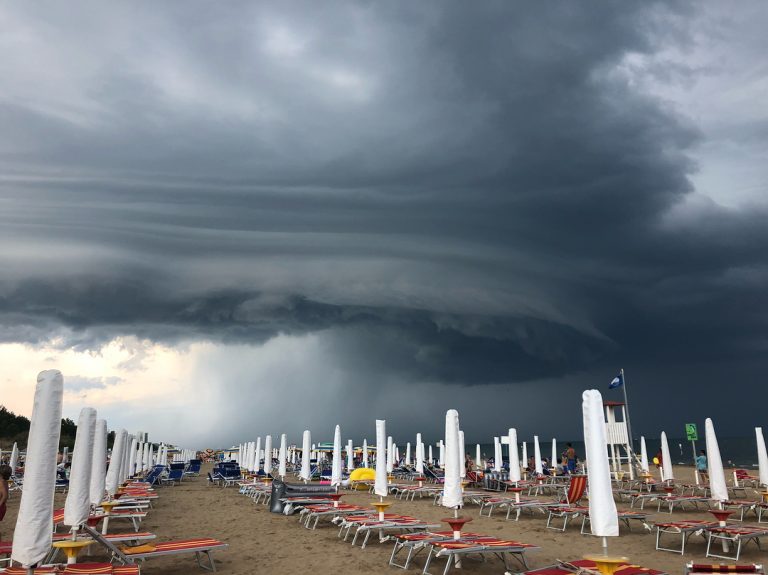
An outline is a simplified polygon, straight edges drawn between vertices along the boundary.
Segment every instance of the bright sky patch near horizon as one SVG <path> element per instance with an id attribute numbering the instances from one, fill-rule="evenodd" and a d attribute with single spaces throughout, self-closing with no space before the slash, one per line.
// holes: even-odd
<path id="1" fill-rule="evenodd" d="M 768 9 L 762 2 L 712 3 L 493 3 L 470 7 L 463 3 L 300 3 L 156 4 L 10 3 L 0 8 L 0 403 L 28 416 L 36 372 L 56 366 L 66 377 L 65 415 L 75 418 L 81 406 L 92 405 L 115 427 L 147 430 L 154 438 L 204 447 L 286 432 L 296 442 L 305 427 L 330 438 L 336 422 L 349 437 L 373 436 L 373 419 L 386 418 L 403 435 L 440 433 L 442 409 L 458 408 L 469 442 L 484 442 L 515 425 L 523 437 L 537 433 L 579 437 L 578 397 L 586 387 L 605 389 L 619 367 L 628 370 L 635 431 L 652 436 L 717 412 L 724 434 L 746 435 L 761 422 L 760 401 L 746 405 L 722 391 L 737 383 L 745 396 L 765 398 L 768 265 Z"/>

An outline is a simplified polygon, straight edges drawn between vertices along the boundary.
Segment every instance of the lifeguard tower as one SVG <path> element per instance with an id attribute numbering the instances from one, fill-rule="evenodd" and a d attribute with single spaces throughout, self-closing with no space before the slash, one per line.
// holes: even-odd
<path id="1" fill-rule="evenodd" d="M 606 441 L 610 451 L 610 456 L 613 473 L 617 479 L 625 472 L 623 466 L 626 461 L 630 479 L 634 479 L 634 474 L 633 455 L 629 440 L 629 436 L 627 426 L 626 407 L 624 403 L 615 401 L 604 401 L 603 404 L 605 409 L 606 425 Z M 617 415 L 620 415 L 620 420 L 617 420 Z M 625 455 L 621 455 L 623 450 Z"/>

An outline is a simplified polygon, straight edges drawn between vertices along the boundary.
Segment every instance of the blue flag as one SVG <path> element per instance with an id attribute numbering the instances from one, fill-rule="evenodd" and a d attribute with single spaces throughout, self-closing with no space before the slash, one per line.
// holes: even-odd
<path id="1" fill-rule="evenodd" d="M 609 389 L 614 389 L 623 385 L 624 384 L 623 375 L 621 373 L 615 377 L 611 382 L 609 386 Z"/>

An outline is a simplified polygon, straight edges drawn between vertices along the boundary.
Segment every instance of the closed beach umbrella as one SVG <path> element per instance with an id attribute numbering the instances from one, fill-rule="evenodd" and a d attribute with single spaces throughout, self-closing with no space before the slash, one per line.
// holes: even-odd
<path id="1" fill-rule="evenodd" d="M 63 390 L 63 376 L 58 370 L 45 370 L 38 375 L 27 443 L 24 483 L 13 539 L 11 560 L 29 568 L 39 563 L 50 552 L 52 541 L 52 526 L 58 447 L 60 437 Z"/>
<path id="2" fill-rule="evenodd" d="M 646 444 L 644 436 L 641 436 L 641 468 L 644 473 L 649 473 L 649 468 L 648 457 Z"/>
<path id="3" fill-rule="evenodd" d="M 452 409 L 447 411 L 445 423 L 445 469 L 443 489 L 441 503 L 444 507 L 453 508 L 461 507 L 463 503 L 460 475 L 460 448 L 459 425 L 459 415 L 457 411 Z"/>
<path id="4" fill-rule="evenodd" d="M 393 440 L 391 436 L 388 436 L 387 439 L 386 464 L 386 470 L 388 474 L 392 473 L 394 466 L 394 455 Z M 378 449 L 377 451 L 377 460 L 378 458 Z"/>
<path id="5" fill-rule="evenodd" d="M 459 454 L 460 476 L 462 479 L 466 477 L 466 466 L 465 447 L 464 432 L 461 430 L 459 430 Z"/>
<path id="6" fill-rule="evenodd" d="M 428 448 L 428 458 L 429 464 L 433 464 L 434 460 L 433 455 L 433 448 L 431 444 L 430 444 Z"/>
<path id="7" fill-rule="evenodd" d="M 441 468 L 444 468 L 445 464 L 445 445 L 443 440 L 440 440 L 439 445 L 439 459 L 438 463 Z"/>
<path id="8" fill-rule="evenodd" d="M 523 442 L 522 445 L 522 463 L 526 468 L 528 465 L 527 442 Z"/>
<path id="9" fill-rule="evenodd" d="M 124 444 L 127 440 L 127 433 L 125 429 L 122 429 L 115 434 L 115 438 L 110 458 L 110 461 L 106 477 L 106 489 L 110 497 L 114 497 L 120 482 L 120 467 L 124 448 Z"/>
<path id="10" fill-rule="evenodd" d="M 97 419 L 95 425 L 94 432 L 93 455 L 89 488 L 89 498 L 90 502 L 93 506 L 97 506 L 102 502 L 105 492 L 106 463 L 107 429 L 106 421 L 102 419 Z"/>
<path id="11" fill-rule="evenodd" d="M 509 446 L 509 453 L 510 465 L 509 480 L 516 483 L 521 481 L 521 471 L 520 462 L 518 457 L 517 444 L 517 435 L 515 427 L 508 430 Z"/>
<path id="12" fill-rule="evenodd" d="M 755 428 L 756 434 L 759 470 L 759 483 L 764 486 L 768 485 L 768 453 L 766 450 L 766 445 L 761 426 Z"/>
<path id="13" fill-rule="evenodd" d="M 420 433 L 417 433 L 416 440 L 416 471 L 418 475 L 423 475 L 424 471 L 424 447 L 422 441 L 422 437 Z"/>
<path id="14" fill-rule="evenodd" d="M 125 474 L 128 477 L 132 477 L 135 472 L 135 468 L 137 445 L 137 441 L 135 437 L 132 437 L 130 448 L 128 462 L 128 468 Z"/>
<path id="15" fill-rule="evenodd" d="M 596 390 L 585 390 L 583 394 L 583 420 L 589 490 L 589 507 L 590 527 L 593 535 L 603 537 L 603 548 L 607 547 L 606 536 L 619 536 L 618 518 L 612 490 L 609 461 L 606 447 L 605 426 L 603 411 L 603 401 L 600 392 Z"/>
<path id="16" fill-rule="evenodd" d="M 386 420 L 376 420 L 376 459 L 375 476 L 374 493 L 382 498 L 388 494 L 387 481 L 387 464 L 385 452 L 386 452 Z"/>
<path id="17" fill-rule="evenodd" d="M 90 513 L 90 485 L 95 433 L 96 410 L 88 407 L 81 409 L 78 420 L 75 443 L 72 455 L 68 490 L 64 510 L 64 524 L 76 529 L 86 521 Z"/>
<path id="18" fill-rule="evenodd" d="M 534 461 L 535 471 L 538 476 L 543 475 L 543 469 L 541 459 L 541 454 L 538 436 L 534 436 L 534 455 L 535 463 Z"/>
<path id="19" fill-rule="evenodd" d="M 69 448 L 70 447 L 66 446 L 63 448 L 62 457 L 62 462 L 61 460 L 62 465 L 66 465 L 69 461 L 69 457 L 68 452 L 69 452 Z"/>
<path id="20" fill-rule="evenodd" d="M 662 464 L 663 480 L 668 481 L 674 480 L 673 470 L 668 442 L 666 433 L 662 431 L 661 436 Z"/>
<path id="21" fill-rule="evenodd" d="M 410 465 L 411 459 L 411 443 L 407 441 L 406 448 L 405 461 L 405 465 Z"/>
<path id="22" fill-rule="evenodd" d="M 552 440 L 552 448 L 551 467 L 554 469 L 558 468 L 557 467 L 557 449 L 556 440 L 554 437 Z"/>
<path id="23" fill-rule="evenodd" d="M 354 468 L 354 448 L 352 439 L 349 439 L 347 445 L 347 468 L 350 473 Z"/>
<path id="24" fill-rule="evenodd" d="M 331 484 L 333 486 L 337 486 L 341 484 L 341 478 L 342 474 L 341 465 L 341 436 L 340 427 L 338 424 L 335 428 L 334 437 L 332 459 Z"/>
<path id="25" fill-rule="evenodd" d="M 14 442 L 11 453 L 9 464 L 12 474 L 15 474 L 15 471 L 18 465 L 19 452 L 18 447 L 16 442 Z"/>
<path id="26" fill-rule="evenodd" d="M 150 456 L 150 448 L 151 446 L 149 442 L 144 443 L 143 457 L 142 462 L 143 463 L 142 468 L 145 472 L 149 470 L 151 465 Z"/>
<path id="27" fill-rule="evenodd" d="M 261 466 L 261 437 L 257 437 L 257 439 L 253 448 L 252 471 L 256 473 L 260 472 Z"/>
<path id="28" fill-rule="evenodd" d="M 302 461 L 301 465 L 300 478 L 305 481 L 309 481 L 311 472 L 310 463 L 310 455 L 311 435 L 309 430 L 305 430 L 303 433 L 302 448 Z"/>
<path id="29" fill-rule="evenodd" d="M 281 434 L 280 446 L 279 453 L 279 464 L 278 473 L 281 478 L 284 478 L 286 474 L 287 447 L 287 439 L 286 434 Z"/>
<path id="30" fill-rule="evenodd" d="M 482 469 L 482 465 L 481 450 L 480 444 L 476 444 L 476 452 L 475 463 L 477 470 Z"/>
<path id="31" fill-rule="evenodd" d="M 707 458 L 708 469 L 711 498 L 722 503 L 729 499 L 721 456 L 712 420 L 708 417 L 705 421 L 705 434 Z"/>
<path id="32" fill-rule="evenodd" d="M 368 468 L 368 448 L 367 439 L 363 439 L 363 445 L 362 464 L 363 468 Z"/>
<path id="33" fill-rule="evenodd" d="M 500 439 L 499 437 L 494 437 L 494 471 L 498 472 L 502 471 L 502 451 Z"/>
<path id="34" fill-rule="evenodd" d="M 272 470 L 272 439 L 271 435 L 267 435 L 265 439 L 264 456 L 264 469 L 265 475 L 270 475 Z"/>

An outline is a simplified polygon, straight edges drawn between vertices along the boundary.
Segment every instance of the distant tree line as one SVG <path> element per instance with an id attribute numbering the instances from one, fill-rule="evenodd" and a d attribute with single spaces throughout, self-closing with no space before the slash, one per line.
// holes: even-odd
<path id="1" fill-rule="evenodd" d="M 15 441 L 21 450 L 26 449 L 30 425 L 30 420 L 26 417 L 21 415 L 17 415 L 0 404 L 0 448 L 9 449 Z M 76 423 L 72 420 L 68 418 L 63 418 L 61 424 L 60 449 L 66 446 L 71 450 L 74 446 L 77 427 Z M 113 430 L 108 433 L 108 447 L 111 447 L 114 441 L 115 433 Z"/>

